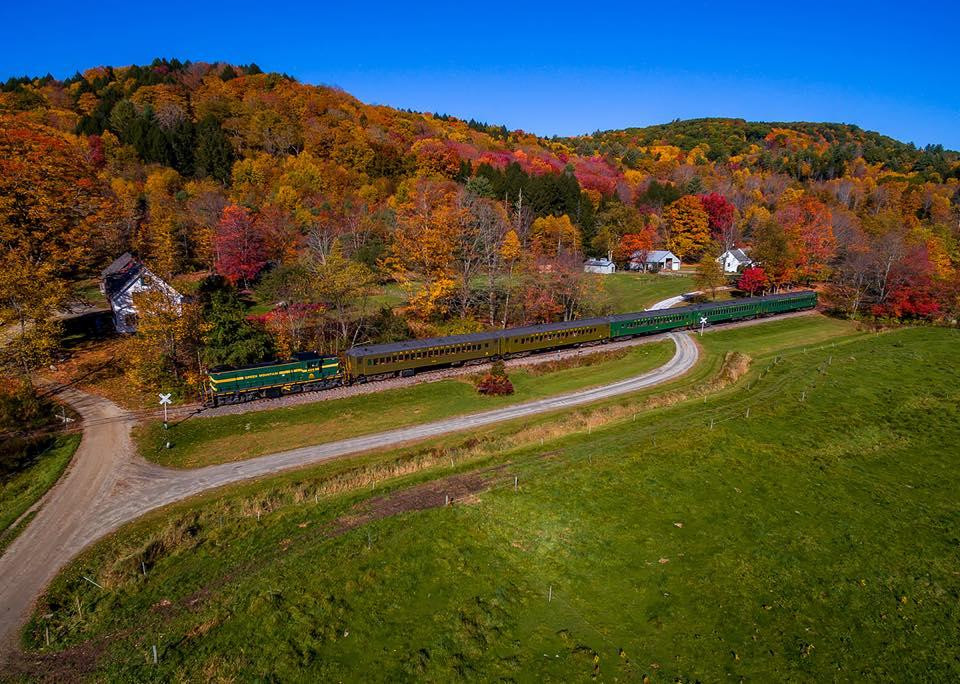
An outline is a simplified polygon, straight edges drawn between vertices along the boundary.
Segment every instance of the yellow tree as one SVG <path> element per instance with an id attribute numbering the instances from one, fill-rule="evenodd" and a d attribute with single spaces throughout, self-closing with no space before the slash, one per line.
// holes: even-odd
<path id="1" fill-rule="evenodd" d="M 572 254 L 579 253 L 581 248 L 581 236 L 577 227 L 573 225 L 568 215 L 564 214 L 560 216 L 549 216 L 537 218 L 532 225 L 532 249 L 536 255 L 544 257 L 558 257 L 564 254 Z"/>
<path id="2" fill-rule="evenodd" d="M 717 259 L 713 253 L 706 253 L 702 258 L 698 265 L 694 280 L 698 288 L 703 291 L 709 291 L 711 295 L 711 299 L 716 300 L 716 290 L 726 284 L 726 278 L 722 265 Z"/>
<path id="3" fill-rule="evenodd" d="M 500 256 L 504 263 L 507 264 L 509 270 L 505 290 L 502 321 L 502 327 L 506 327 L 509 318 L 511 295 L 514 289 L 514 282 L 516 267 L 522 254 L 522 246 L 518 236 L 514 229 L 510 229 L 505 235 L 500 247 Z"/>
<path id="4" fill-rule="evenodd" d="M 183 260 L 183 253 L 177 238 L 180 216 L 176 195 L 181 189 L 182 179 L 174 169 L 163 168 L 148 175 L 144 187 L 144 192 L 147 202 L 148 219 L 144 224 L 137 246 L 141 254 L 155 272 L 168 279 L 177 271 Z"/>
<path id="5" fill-rule="evenodd" d="M 668 206 L 665 211 L 665 217 L 669 231 L 668 248 L 683 259 L 691 257 L 697 257 L 702 254 L 710 240 L 709 223 L 709 216 L 698 197 L 694 195 L 687 195 L 680 198 Z"/>
<path id="6" fill-rule="evenodd" d="M 512 264 L 521 256 L 521 244 L 519 239 L 515 230 L 511 229 L 505 235 L 500 248 L 500 254 L 505 263 Z"/>
<path id="7" fill-rule="evenodd" d="M 161 288 L 139 292 L 134 298 L 137 311 L 137 333 L 128 341 L 125 356 L 128 372 L 136 384 L 143 388 L 158 389 L 171 385 L 197 384 L 197 350 L 208 327 L 202 320 L 198 304 L 181 300 L 171 293 Z"/>
<path id="8" fill-rule="evenodd" d="M 400 199 L 396 201 L 397 225 L 389 252 L 383 264 L 388 273 L 410 294 L 411 307 L 414 313 L 423 319 L 446 314 L 449 308 L 449 298 L 456 286 L 453 271 L 458 232 L 464 221 L 464 209 L 458 205 L 455 183 L 418 178 L 410 188 L 401 188 L 397 194 Z"/>
<path id="9" fill-rule="evenodd" d="M 334 241 L 325 259 L 314 264 L 310 284 L 310 298 L 315 302 L 323 305 L 335 318 L 343 348 L 349 347 L 352 341 L 351 336 L 351 325 L 365 315 L 365 305 L 375 283 L 374 274 L 367 266 L 347 257 L 344 253 L 339 239 Z"/>

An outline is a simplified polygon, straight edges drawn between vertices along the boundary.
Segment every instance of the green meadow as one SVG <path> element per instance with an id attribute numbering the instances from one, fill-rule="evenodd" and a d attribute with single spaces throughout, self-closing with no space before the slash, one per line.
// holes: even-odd
<path id="1" fill-rule="evenodd" d="M 811 316 L 710 333 L 702 338 L 705 362 L 674 388 L 691 388 L 718 373 L 719 359 L 732 350 L 752 356 L 746 375 L 716 392 L 650 409 L 648 393 L 537 421 L 541 428 L 560 422 L 568 428 L 556 438 L 521 439 L 538 425 L 505 426 L 386 453 L 361 456 L 226 489 L 149 515 L 89 549 L 53 582 L 22 638 L 47 671 L 114 681 L 297 681 L 604 680 L 608 681 L 835 680 L 956 681 L 960 675 L 960 513 L 957 502 L 960 425 L 960 332 L 933 328 L 904 329 L 877 335 L 858 333 L 849 324 Z M 587 414 L 595 416 L 588 430 L 577 427 Z"/>

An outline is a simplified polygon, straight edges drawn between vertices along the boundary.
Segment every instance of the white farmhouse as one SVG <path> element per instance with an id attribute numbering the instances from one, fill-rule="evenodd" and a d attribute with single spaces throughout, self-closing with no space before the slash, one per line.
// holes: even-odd
<path id="1" fill-rule="evenodd" d="M 613 261 L 608 258 L 592 258 L 586 260 L 584 263 L 584 272 L 603 274 L 611 274 L 616 271 L 616 267 Z"/>
<path id="2" fill-rule="evenodd" d="M 176 290 L 149 270 L 138 260 L 128 253 L 124 253 L 106 268 L 101 275 L 100 289 L 109 302 L 117 332 L 130 334 L 136 332 L 137 322 L 137 313 L 133 298 L 135 294 L 149 290 L 161 291 L 179 307 L 183 298 Z"/>
<path id="3" fill-rule="evenodd" d="M 631 270 L 650 271 L 654 272 L 659 271 L 679 271 L 681 266 L 681 259 L 668 250 L 654 250 L 652 251 L 637 251 L 632 254 L 629 267 Z"/>
<path id="4" fill-rule="evenodd" d="M 749 266 L 753 263 L 742 248 L 736 248 L 735 247 L 726 251 L 716 259 L 723 265 L 724 272 L 729 273 L 735 273 Z"/>

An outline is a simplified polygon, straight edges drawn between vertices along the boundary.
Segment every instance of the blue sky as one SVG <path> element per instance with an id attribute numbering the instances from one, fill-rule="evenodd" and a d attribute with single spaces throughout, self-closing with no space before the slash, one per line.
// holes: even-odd
<path id="1" fill-rule="evenodd" d="M 472 117 L 545 135 L 564 135 L 705 116 L 727 116 L 758 120 L 848 121 L 916 144 L 938 143 L 960 150 L 960 51 L 956 37 L 960 4 L 952 1 L 743 3 L 730 2 L 532 3 L 490 1 L 463 3 L 251 3 L 240 1 L 221 6 L 202 2 L 128 3 L 6 2 L 0 9 L 5 38 L 0 54 L 0 76 L 53 73 L 58 78 L 94 65 L 145 63 L 157 56 L 208 61 L 255 62 L 264 69 L 287 72 L 305 82 L 338 85 L 366 102 Z"/>

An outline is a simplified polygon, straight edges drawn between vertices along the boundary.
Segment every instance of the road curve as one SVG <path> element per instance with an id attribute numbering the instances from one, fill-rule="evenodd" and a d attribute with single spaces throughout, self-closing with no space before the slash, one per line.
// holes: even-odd
<path id="1" fill-rule="evenodd" d="M 672 359 L 662 366 L 638 376 L 599 387 L 497 409 L 279 453 L 243 461 L 183 471 L 150 464 L 136 454 L 129 435 L 135 420 L 110 401 L 67 388 L 59 395 L 77 409 L 87 424 L 79 447 L 65 477 L 45 496 L 38 514 L 0 558 L 0 663 L 17 649 L 17 629 L 28 616 L 35 599 L 57 572 L 86 546 L 149 511 L 217 487 L 357 453 L 390 448 L 430 438 L 591 403 L 668 382 L 686 373 L 696 363 L 700 351 L 690 335 L 669 333 L 677 348 Z"/>

